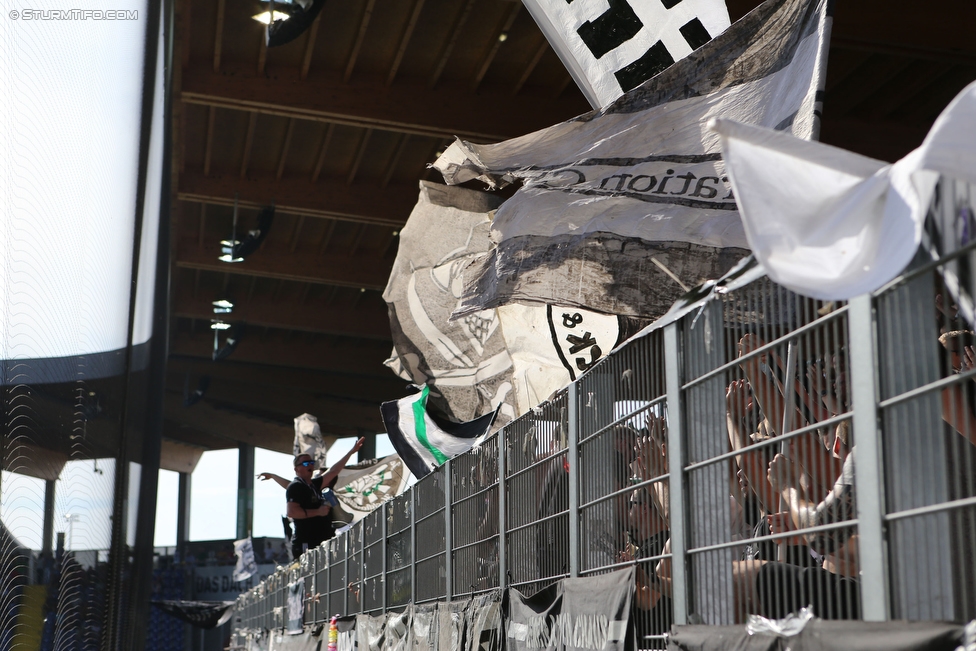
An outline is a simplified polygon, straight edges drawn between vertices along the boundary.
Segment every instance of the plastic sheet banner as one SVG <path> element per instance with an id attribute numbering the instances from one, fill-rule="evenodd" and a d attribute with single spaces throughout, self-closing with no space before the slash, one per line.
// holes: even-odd
<path id="1" fill-rule="evenodd" d="M 608 0 L 522 0 L 524 4 L 593 108 L 603 107 L 698 48 L 729 27 L 730 20 L 725 0 L 610 0 L 608 9 Z"/>
<path id="2" fill-rule="evenodd" d="M 320 651 L 320 641 L 322 636 L 313 634 L 309 632 L 300 634 L 272 634 L 270 643 L 268 647 L 268 651 Z"/>
<path id="3" fill-rule="evenodd" d="M 304 579 L 299 579 L 298 581 L 288 584 L 286 607 L 286 633 L 292 635 L 302 634 L 304 629 L 304 606 L 305 594 Z"/>
<path id="4" fill-rule="evenodd" d="M 792 651 L 824 651 L 832 649 L 850 651 L 956 651 L 960 648 L 967 649 L 966 630 L 962 626 L 937 622 L 890 621 L 886 622 L 828 621 L 814 619 L 807 623 L 798 634 L 786 637 L 770 632 L 748 632 L 744 626 L 674 626 L 668 641 L 668 651 L 779 651 L 788 649 Z"/>
<path id="5" fill-rule="evenodd" d="M 524 185 L 496 211 L 491 227 L 492 250 L 464 270 L 465 285 L 455 318 L 513 303 L 545 304 L 654 319 L 665 313 L 686 289 L 723 274 L 747 253 L 748 244 L 722 158 L 718 136 L 706 129 L 710 118 L 725 118 L 783 131 L 807 140 L 817 136 L 830 22 L 827 0 L 768 0 L 710 42 L 603 109 L 509 141 L 487 146 L 457 141 L 433 164 L 451 185 L 478 178 L 495 187 L 519 180 Z"/>
<path id="6" fill-rule="evenodd" d="M 630 621 L 631 605 L 635 582 L 633 567 L 624 570 L 585 578 L 563 579 L 530 597 L 525 597 L 515 589 L 508 589 L 509 612 L 505 625 L 506 647 L 509 651 L 534 651 L 545 650 L 558 651 L 587 650 L 622 651 L 633 648 L 633 628 Z"/>

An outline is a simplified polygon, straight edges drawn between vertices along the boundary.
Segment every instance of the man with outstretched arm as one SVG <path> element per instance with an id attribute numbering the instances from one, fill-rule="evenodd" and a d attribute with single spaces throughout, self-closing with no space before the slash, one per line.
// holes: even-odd
<path id="1" fill-rule="evenodd" d="M 341 472 L 351 457 L 363 446 L 365 439 L 359 438 L 349 452 L 324 473 L 313 477 L 315 462 L 309 454 L 302 454 L 294 457 L 295 479 L 288 483 L 282 478 L 271 473 L 261 473 L 257 476 L 263 480 L 272 479 L 286 488 L 286 515 L 294 521 L 294 534 L 292 538 L 292 550 L 293 558 L 298 559 L 303 552 L 314 547 L 335 536 L 332 523 L 331 505 L 323 498 L 323 490 L 333 488 Z"/>

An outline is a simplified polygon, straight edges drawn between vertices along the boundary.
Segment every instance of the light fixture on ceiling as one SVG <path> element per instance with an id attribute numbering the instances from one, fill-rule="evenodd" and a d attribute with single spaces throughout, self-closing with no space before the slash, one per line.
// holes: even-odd
<path id="1" fill-rule="evenodd" d="M 244 323 L 238 323 L 227 335 L 223 348 L 219 344 L 218 331 L 214 331 L 214 346 L 212 356 L 212 361 L 218 361 L 224 359 L 234 352 L 239 343 L 244 327 Z M 231 324 L 227 324 L 229 328 Z"/>
<path id="2" fill-rule="evenodd" d="M 218 258 L 222 262 L 235 263 L 241 262 L 257 250 L 266 237 L 274 219 L 275 209 L 273 199 L 270 206 L 262 207 L 257 218 L 257 228 L 248 231 L 243 240 L 237 240 L 238 197 L 235 193 L 233 225 L 231 239 L 221 240 L 221 254 Z"/>
<path id="3" fill-rule="evenodd" d="M 215 331 L 219 331 L 231 329 L 232 325 L 220 320 L 215 319 L 211 321 L 211 329 Z"/>
<path id="4" fill-rule="evenodd" d="M 257 21 L 265 25 L 269 25 L 271 22 L 271 17 L 272 15 L 270 11 L 266 11 L 252 16 L 252 19 Z M 288 13 L 276 10 L 274 13 L 274 21 L 282 21 L 287 20 L 291 17 Z"/>
<path id="5" fill-rule="evenodd" d="M 235 304 L 229 298 L 222 298 L 217 300 L 212 301 L 213 310 L 214 314 L 228 314 L 232 312 L 235 306 Z"/>
<path id="6" fill-rule="evenodd" d="M 243 262 L 244 258 L 239 255 L 237 251 L 241 243 L 236 237 L 236 232 L 238 213 L 238 196 L 235 192 L 232 227 L 232 234 L 230 239 L 221 240 L 221 254 L 218 258 L 219 261 L 230 263 L 236 263 Z"/>
<path id="7" fill-rule="evenodd" d="M 311 25 L 320 12 L 326 0 L 293 0 L 284 3 L 271 0 L 267 14 L 275 19 L 269 23 L 266 30 L 266 42 L 268 47 L 276 47 L 290 42 L 305 32 Z M 282 13 L 287 14 L 287 19 L 278 17 Z"/>

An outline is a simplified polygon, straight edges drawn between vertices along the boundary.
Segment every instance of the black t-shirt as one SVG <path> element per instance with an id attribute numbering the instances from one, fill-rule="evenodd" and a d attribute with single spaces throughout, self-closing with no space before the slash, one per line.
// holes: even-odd
<path id="1" fill-rule="evenodd" d="M 334 537 L 333 518 L 331 511 L 328 515 L 294 520 L 294 534 L 292 542 L 293 548 L 300 550 L 303 544 L 307 544 L 309 549 L 316 547 L 322 542 Z M 312 487 L 306 484 L 300 479 L 296 477 L 286 489 L 286 501 L 296 503 L 302 508 L 308 510 L 319 508 L 324 502 L 321 498 L 323 476 L 311 479 Z M 329 488 L 334 488 L 337 477 L 330 483 Z"/>

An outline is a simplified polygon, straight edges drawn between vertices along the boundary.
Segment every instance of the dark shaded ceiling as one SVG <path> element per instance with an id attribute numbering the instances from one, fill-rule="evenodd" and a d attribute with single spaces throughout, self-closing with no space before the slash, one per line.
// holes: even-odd
<path id="1" fill-rule="evenodd" d="M 586 102 L 520 2 L 500 0 L 330 0 L 310 30 L 290 44 L 269 50 L 264 45 L 263 26 L 250 17 L 267 7 L 251 0 L 177 0 L 173 186 L 172 314 L 165 437 L 214 449 L 245 443 L 290 452 L 293 418 L 304 411 L 317 415 L 325 433 L 346 436 L 382 431 L 378 403 L 403 396 L 405 384 L 383 365 L 392 345 L 382 292 L 397 249 L 397 234 L 416 200 L 418 179 L 441 180 L 426 167 L 455 136 L 479 142 L 497 141 L 544 127 L 588 110 Z M 895 160 L 919 144 L 939 111 L 976 75 L 976 2 L 948 0 L 931 5 L 875 0 L 838 0 L 829 61 L 822 140 L 876 158 Z M 255 227 L 258 207 L 275 201 L 275 223 L 260 249 L 240 264 L 219 263 L 219 241 L 230 236 L 235 193 L 239 203 L 239 232 Z M 211 301 L 226 295 L 238 303 L 228 321 L 245 324 L 238 347 L 227 359 L 212 363 Z M 203 401 L 185 408 L 184 389 L 195 390 L 202 375 L 211 379 Z M 734 20 L 758 4 L 758 0 L 727 0 Z"/>

